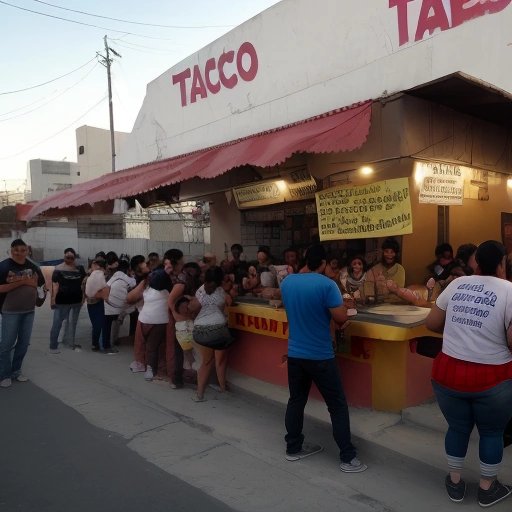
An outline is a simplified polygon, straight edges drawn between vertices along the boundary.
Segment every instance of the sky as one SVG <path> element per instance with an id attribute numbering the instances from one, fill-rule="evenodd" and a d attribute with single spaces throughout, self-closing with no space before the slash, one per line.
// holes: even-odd
<path id="1" fill-rule="evenodd" d="M 107 34 L 109 46 L 122 56 L 112 63 L 112 80 L 115 130 L 130 132 L 143 101 L 147 84 L 177 63 L 253 16 L 279 1 L 271 0 L 145 0 L 0 0 L 0 31 L 2 38 L 0 51 L 0 190 L 22 190 L 26 185 L 28 160 L 41 159 L 76 161 L 75 128 L 84 125 L 109 129 L 106 68 L 98 62 L 97 53 L 105 54 L 103 37 Z"/>

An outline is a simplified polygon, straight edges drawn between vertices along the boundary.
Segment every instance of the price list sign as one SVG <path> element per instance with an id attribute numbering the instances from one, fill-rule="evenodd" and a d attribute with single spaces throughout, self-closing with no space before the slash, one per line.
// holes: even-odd
<path id="1" fill-rule="evenodd" d="M 408 178 L 398 178 L 359 186 L 347 185 L 330 188 L 315 194 L 317 207 L 319 231 L 321 241 L 346 239 L 371 238 L 409 234 L 413 232 L 412 218 Z"/>

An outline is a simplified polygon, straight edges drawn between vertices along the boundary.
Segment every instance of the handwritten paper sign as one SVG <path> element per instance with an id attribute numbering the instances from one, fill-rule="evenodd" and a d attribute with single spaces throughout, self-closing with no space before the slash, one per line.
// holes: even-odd
<path id="1" fill-rule="evenodd" d="M 316 200 L 320 237 L 321 241 L 332 240 L 364 238 L 370 238 L 410 234 L 413 230 L 408 178 L 399 178 L 358 186 L 347 185 L 335 187 L 316 193 Z"/>
<path id="2" fill-rule="evenodd" d="M 440 205 L 461 205 L 463 201 L 464 183 L 464 168 L 457 165 L 431 162 L 416 162 L 415 167 L 415 179 L 420 182 L 419 203 L 435 204 Z"/>

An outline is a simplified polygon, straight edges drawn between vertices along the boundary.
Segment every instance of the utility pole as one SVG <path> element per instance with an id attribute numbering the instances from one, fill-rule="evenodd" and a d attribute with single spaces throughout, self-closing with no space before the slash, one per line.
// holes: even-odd
<path id="1" fill-rule="evenodd" d="M 100 63 L 106 67 L 107 71 L 108 88 L 109 110 L 110 130 L 111 144 L 112 166 L 112 172 L 115 172 L 116 168 L 115 159 L 116 158 L 115 145 L 114 120 L 113 113 L 112 88 L 111 83 L 111 65 L 113 61 L 110 57 L 110 52 L 121 59 L 121 55 L 114 50 L 108 46 L 107 40 L 107 36 L 105 34 L 104 39 L 104 43 L 106 55 L 96 54 L 101 58 Z"/>

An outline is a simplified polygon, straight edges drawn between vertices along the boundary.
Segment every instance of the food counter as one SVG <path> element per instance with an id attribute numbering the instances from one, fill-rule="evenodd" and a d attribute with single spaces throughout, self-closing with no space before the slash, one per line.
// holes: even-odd
<path id="1" fill-rule="evenodd" d="M 398 412 L 404 408 L 422 403 L 433 397 L 430 379 L 432 360 L 415 353 L 417 340 L 437 338 L 441 336 L 426 329 L 423 323 L 429 309 L 403 305 L 379 305 L 360 309 L 357 315 L 350 318 L 350 324 L 337 344 L 337 358 L 348 403 L 352 406 L 371 408 L 376 410 Z M 287 371 L 285 357 L 287 350 L 288 324 L 285 309 L 269 306 L 267 301 L 247 300 L 243 298 L 228 309 L 229 326 L 237 331 L 237 339 L 230 351 L 229 365 L 237 372 L 269 383 L 287 387 Z M 312 392 L 312 398 L 322 399 L 315 388 Z"/>

